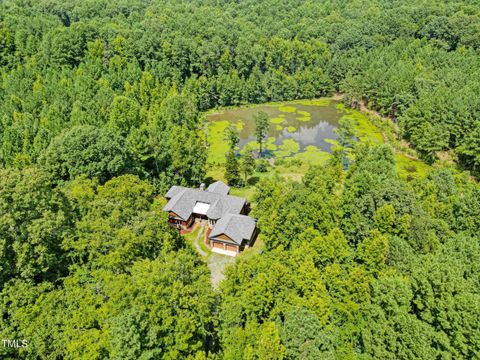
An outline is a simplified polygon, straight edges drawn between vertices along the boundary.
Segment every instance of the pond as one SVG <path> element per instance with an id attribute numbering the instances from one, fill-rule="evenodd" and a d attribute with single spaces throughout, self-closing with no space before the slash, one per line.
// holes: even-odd
<path id="1" fill-rule="evenodd" d="M 207 116 L 209 123 L 209 140 L 213 151 L 225 152 L 227 148 L 223 138 L 225 129 L 230 123 L 238 127 L 240 138 L 239 149 L 247 147 L 253 150 L 258 150 L 258 145 L 254 133 L 255 126 L 253 117 L 261 111 L 268 114 L 270 123 L 266 148 L 266 155 L 272 155 L 276 157 L 286 157 L 303 151 L 314 151 L 331 152 L 332 142 L 337 136 L 334 130 L 338 125 L 338 121 L 345 114 L 337 108 L 337 102 L 329 99 L 316 100 L 296 102 L 289 102 L 272 105 L 268 104 L 251 107 L 224 110 Z"/>

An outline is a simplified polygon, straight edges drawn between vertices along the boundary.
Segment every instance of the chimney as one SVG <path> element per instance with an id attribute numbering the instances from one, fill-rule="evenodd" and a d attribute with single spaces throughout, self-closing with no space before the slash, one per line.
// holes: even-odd
<path id="1" fill-rule="evenodd" d="M 204 191 L 205 189 L 205 183 L 201 183 L 200 186 L 200 190 Z"/>

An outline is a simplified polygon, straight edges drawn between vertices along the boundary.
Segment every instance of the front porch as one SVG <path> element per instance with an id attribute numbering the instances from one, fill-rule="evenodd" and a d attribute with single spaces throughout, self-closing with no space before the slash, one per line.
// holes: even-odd
<path id="1" fill-rule="evenodd" d="M 169 219 L 169 225 L 178 229 L 181 235 L 189 234 L 190 233 L 196 230 L 198 226 L 203 226 L 207 225 L 207 229 L 211 229 L 212 226 L 210 221 L 200 216 L 196 216 L 192 215 L 187 221 L 178 222 L 177 223 L 175 219 Z"/>

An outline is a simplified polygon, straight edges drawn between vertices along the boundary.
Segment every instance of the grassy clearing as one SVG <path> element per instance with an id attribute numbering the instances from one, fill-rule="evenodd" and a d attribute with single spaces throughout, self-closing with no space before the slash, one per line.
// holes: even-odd
<path id="1" fill-rule="evenodd" d="M 415 160 L 406 156 L 400 152 L 395 154 L 397 172 L 399 176 L 405 179 L 424 178 L 431 169 L 432 167 L 425 163 L 419 160 Z"/>
<path id="2" fill-rule="evenodd" d="M 250 186 L 243 187 L 239 188 L 232 188 L 230 192 L 231 195 L 242 197 L 248 199 L 250 202 L 253 198 L 255 191 L 255 186 L 250 185 Z"/>
<path id="3" fill-rule="evenodd" d="M 212 180 L 212 182 L 218 180 L 225 182 L 226 182 L 224 175 L 225 170 L 223 165 L 211 165 L 207 167 L 206 179 L 208 180 Z"/>
<path id="4" fill-rule="evenodd" d="M 201 228 L 199 225 L 195 230 L 189 233 L 184 235 L 184 239 L 185 238 L 187 242 L 189 242 L 193 245 L 195 239 L 197 235 Z"/>
<path id="5" fill-rule="evenodd" d="M 304 175 L 308 170 L 311 165 L 306 162 L 302 161 L 302 160 L 294 157 L 300 154 L 296 154 L 296 155 L 292 157 L 279 159 L 276 161 L 273 173 L 282 177 L 288 180 L 297 181 L 301 181 Z"/>
<path id="6" fill-rule="evenodd" d="M 352 110 L 349 114 L 343 116 L 342 119 L 350 119 L 353 123 L 354 132 L 360 141 L 373 143 L 380 144 L 384 142 L 383 136 L 381 131 L 370 121 L 368 115 L 362 113 L 356 110 Z"/>

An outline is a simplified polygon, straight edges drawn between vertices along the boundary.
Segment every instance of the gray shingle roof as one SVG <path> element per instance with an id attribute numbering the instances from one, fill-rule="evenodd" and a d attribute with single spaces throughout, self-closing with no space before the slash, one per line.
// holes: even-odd
<path id="1" fill-rule="evenodd" d="M 252 218 L 248 216 L 235 214 L 227 214 L 217 221 L 208 238 L 213 238 L 218 236 L 222 234 L 226 235 L 240 245 L 244 239 L 249 240 L 251 239 L 255 229 L 256 225 L 256 221 Z"/>
<path id="2" fill-rule="evenodd" d="M 216 220 L 228 213 L 239 214 L 245 204 L 246 200 L 239 197 L 228 195 L 223 195 L 213 192 L 187 188 L 177 186 L 173 186 L 166 194 L 165 197 L 170 199 L 163 209 L 165 211 L 171 211 L 177 214 L 181 219 L 186 220 L 189 218 L 196 203 L 199 202 L 210 204 L 210 207 L 205 215 L 211 219 Z"/>
<path id="3" fill-rule="evenodd" d="M 224 183 L 220 181 L 216 181 L 208 186 L 207 191 L 217 193 L 221 195 L 226 195 L 229 193 L 230 189 L 230 187 Z"/>
<path id="4" fill-rule="evenodd" d="M 188 189 L 188 188 L 181 186 L 172 186 L 169 190 L 165 195 L 166 196 L 164 197 L 169 199 Z"/>

